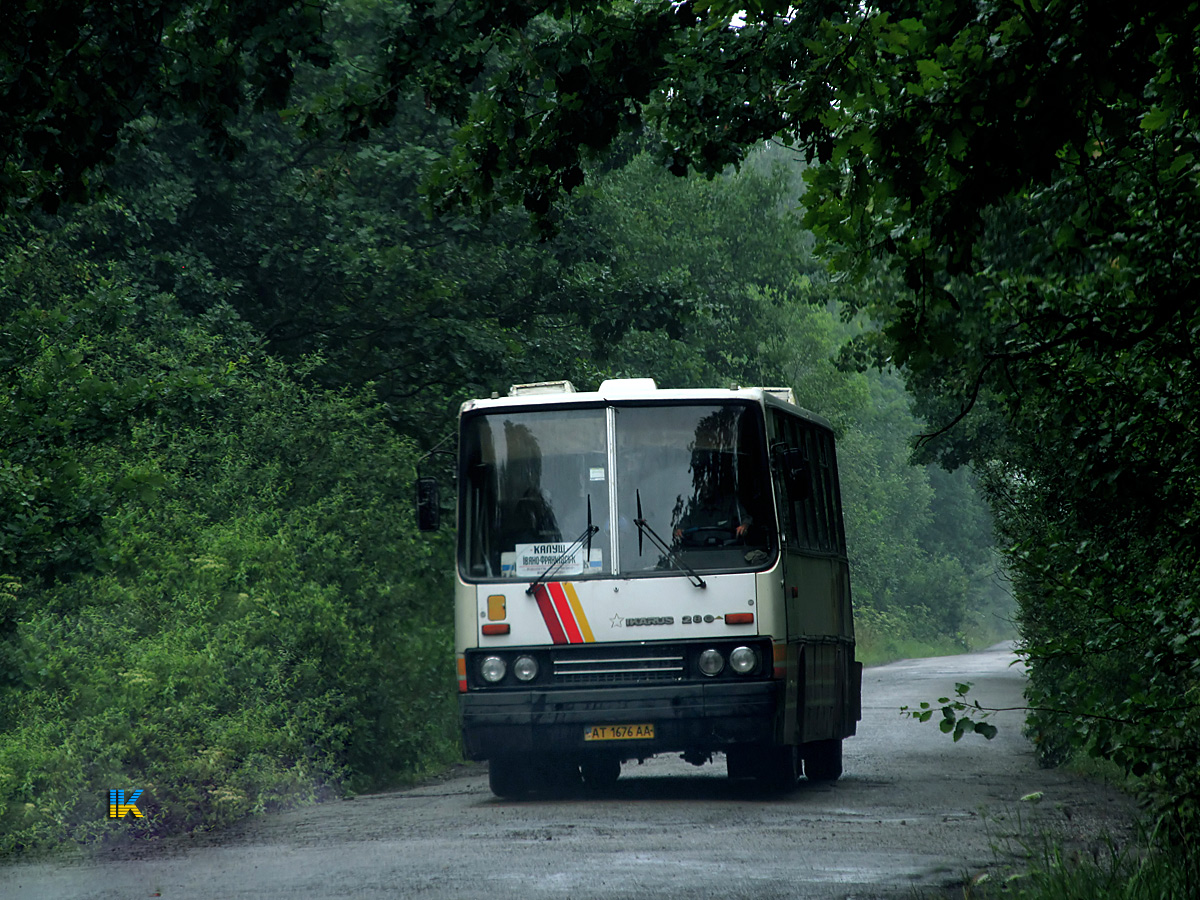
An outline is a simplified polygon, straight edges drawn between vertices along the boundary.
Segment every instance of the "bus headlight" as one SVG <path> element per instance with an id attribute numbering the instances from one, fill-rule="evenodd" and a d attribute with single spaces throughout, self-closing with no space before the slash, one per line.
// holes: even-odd
<path id="1" fill-rule="evenodd" d="M 729 664 L 734 671 L 739 674 L 746 674 L 752 671 L 756 668 L 758 660 L 757 655 L 753 649 L 745 646 L 739 646 L 732 651 L 729 656 Z"/>
<path id="2" fill-rule="evenodd" d="M 538 665 L 536 660 L 532 656 L 522 655 L 515 660 L 513 666 L 513 672 L 516 678 L 524 683 L 532 680 L 537 676 L 538 670 Z"/>
<path id="3" fill-rule="evenodd" d="M 714 676 L 720 673 L 724 666 L 724 660 L 720 652 L 714 649 L 706 649 L 700 653 L 698 660 L 698 664 L 702 673 L 708 676 Z"/>
<path id="4" fill-rule="evenodd" d="M 506 673 L 506 665 L 503 659 L 497 656 L 488 656 L 480 663 L 480 673 L 483 679 L 490 683 L 496 683 L 502 680 Z"/>

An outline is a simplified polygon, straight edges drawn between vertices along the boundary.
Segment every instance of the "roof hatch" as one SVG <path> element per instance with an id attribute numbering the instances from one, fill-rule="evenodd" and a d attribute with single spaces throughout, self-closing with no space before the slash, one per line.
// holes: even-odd
<path id="1" fill-rule="evenodd" d="M 605 398 L 627 397 L 636 396 L 657 390 L 657 385 L 653 378 L 627 378 L 623 379 L 608 379 L 601 383 L 598 392 Z"/>
<path id="2" fill-rule="evenodd" d="M 570 380 L 556 380 L 512 385 L 508 393 L 508 397 L 517 397 L 544 394 L 567 393 L 577 393 L 574 386 Z"/>

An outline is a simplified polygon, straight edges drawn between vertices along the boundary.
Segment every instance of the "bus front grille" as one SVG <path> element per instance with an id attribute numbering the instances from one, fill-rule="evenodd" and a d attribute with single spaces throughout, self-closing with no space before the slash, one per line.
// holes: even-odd
<path id="1" fill-rule="evenodd" d="M 552 655 L 554 681 L 561 684 L 600 684 L 657 682 L 682 680 L 684 675 L 684 656 L 677 648 L 665 648 L 660 646 L 626 647 L 578 652 L 560 652 Z"/>

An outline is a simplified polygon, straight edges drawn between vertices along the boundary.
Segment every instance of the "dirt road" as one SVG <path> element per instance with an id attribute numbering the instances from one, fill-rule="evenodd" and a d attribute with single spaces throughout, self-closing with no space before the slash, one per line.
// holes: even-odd
<path id="1" fill-rule="evenodd" d="M 1089 853 L 1102 831 L 1126 840 L 1133 805 L 1115 792 L 1036 766 L 1016 713 L 998 716 L 999 736 L 990 743 L 975 735 L 955 745 L 934 726 L 900 717 L 899 706 L 951 694 L 956 681 L 974 681 L 971 696 L 987 706 L 1019 705 L 1022 676 L 1008 647 L 957 657 L 908 661 L 866 670 L 860 734 L 845 743 L 846 775 L 834 785 L 803 785 L 789 796 L 771 797 L 725 778 L 723 763 L 697 768 L 675 758 L 627 766 L 616 788 L 600 796 L 506 803 L 491 796 L 483 767 L 468 765 L 423 786 L 259 818 L 223 833 L 136 847 L 87 862 L 23 864 L 0 870 L 0 897 L 43 899 L 226 898 L 422 897 L 431 900 L 573 898 L 911 898 L 913 886 L 937 892 L 988 870 L 1003 872 L 1021 846 L 1015 838 L 1049 830 L 1065 839 L 1069 852 Z M 1040 790 L 1040 802 L 1019 800 Z"/>

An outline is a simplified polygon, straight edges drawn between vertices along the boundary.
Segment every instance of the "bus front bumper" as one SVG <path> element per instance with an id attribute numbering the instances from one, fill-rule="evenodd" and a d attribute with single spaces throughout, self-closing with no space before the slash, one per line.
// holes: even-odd
<path id="1" fill-rule="evenodd" d="M 757 681 L 665 686 L 514 691 L 474 691 L 460 695 L 464 752 L 468 759 L 480 760 L 511 754 L 615 752 L 627 758 L 648 757 L 658 753 L 690 750 L 713 751 L 737 744 L 766 743 L 775 740 L 780 709 L 780 681 Z M 584 735 L 597 725 L 654 725 L 654 738 L 612 741 L 587 741 Z"/>

